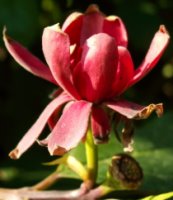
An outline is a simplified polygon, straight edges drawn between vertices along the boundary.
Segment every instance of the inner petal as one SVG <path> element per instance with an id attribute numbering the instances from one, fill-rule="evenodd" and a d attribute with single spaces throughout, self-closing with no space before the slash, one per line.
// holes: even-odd
<path id="1" fill-rule="evenodd" d="M 122 93 L 126 90 L 129 82 L 132 78 L 134 73 L 134 67 L 133 62 L 131 56 L 129 52 L 125 47 L 119 46 L 118 48 L 119 60 L 118 67 L 115 75 L 114 82 L 112 86 L 112 94 L 110 95 L 115 96 L 120 95 Z"/>
<path id="2" fill-rule="evenodd" d="M 83 47 L 82 57 L 81 60 L 75 68 L 74 71 L 74 82 L 82 98 L 92 102 L 96 102 L 101 101 L 106 98 L 109 93 L 114 79 L 114 75 L 117 67 L 118 59 L 117 46 L 115 45 L 115 41 L 113 37 L 111 37 L 108 35 L 103 33 L 99 33 L 94 35 L 87 40 Z"/>
<path id="3" fill-rule="evenodd" d="M 97 12 L 93 12 L 93 13 L 86 14 L 83 19 L 83 22 L 81 31 L 80 42 L 82 46 L 88 38 L 95 34 L 102 32 L 104 17 L 104 16 Z"/>

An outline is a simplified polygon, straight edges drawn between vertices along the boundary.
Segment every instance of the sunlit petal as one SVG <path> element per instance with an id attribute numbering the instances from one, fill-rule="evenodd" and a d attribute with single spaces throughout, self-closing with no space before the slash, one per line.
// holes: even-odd
<path id="1" fill-rule="evenodd" d="M 71 95 L 76 98 L 80 98 L 75 89 L 71 80 L 70 59 L 70 43 L 68 35 L 60 30 L 59 26 L 57 24 L 52 26 L 48 27 L 45 28 L 43 33 L 42 40 L 43 50 L 46 60 L 55 79 L 58 83 L 60 87 L 61 87 Z"/>
<path id="2" fill-rule="evenodd" d="M 147 106 L 142 106 L 135 103 L 124 100 L 116 100 L 118 101 L 107 102 L 106 105 L 110 108 L 124 116 L 130 119 L 147 119 L 154 110 L 159 117 L 162 115 L 163 111 L 163 106 L 160 102 L 160 104 L 151 104 Z"/>
<path id="3" fill-rule="evenodd" d="M 57 84 L 51 73 L 50 69 L 40 60 L 29 52 L 28 50 L 19 43 L 7 35 L 6 30 L 5 28 L 3 32 L 3 37 L 5 44 L 6 47 L 9 52 L 18 63 L 25 69 L 33 74 L 51 82 Z"/>
<path id="4" fill-rule="evenodd" d="M 63 93 L 57 97 L 50 103 L 47 106 L 41 114 L 37 120 L 34 124 L 27 132 L 20 141 L 15 149 L 10 152 L 9 156 L 13 159 L 17 159 L 33 144 L 37 139 L 41 133 L 45 126 L 49 118 L 55 110 L 56 109 L 61 106 L 68 101 L 71 100 L 71 97 Z"/>
<path id="5" fill-rule="evenodd" d="M 170 37 L 165 27 L 165 26 L 162 25 L 156 34 L 155 34 L 148 51 L 142 63 L 136 70 L 133 78 L 129 84 L 129 87 L 133 85 L 140 80 L 150 72 L 157 63 L 161 57 L 165 50 L 168 44 Z"/>
<path id="6" fill-rule="evenodd" d="M 91 103 L 84 101 L 77 101 L 70 105 L 64 112 L 52 131 L 52 132 L 49 137 L 48 144 L 48 148 L 51 155 L 61 155 L 68 151 L 76 146 L 85 135 L 86 132 L 88 127 L 89 116 L 91 111 Z"/>

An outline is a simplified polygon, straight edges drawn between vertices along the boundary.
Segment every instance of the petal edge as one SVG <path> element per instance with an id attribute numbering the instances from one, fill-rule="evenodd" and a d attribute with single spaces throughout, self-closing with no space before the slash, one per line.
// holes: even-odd
<path id="1" fill-rule="evenodd" d="M 3 37 L 5 45 L 9 53 L 10 53 L 17 63 L 18 63 L 25 69 L 31 73 L 46 80 L 51 82 L 55 84 L 57 84 L 51 73 L 50 69 L 40 60 L 35 56 L 30 53 L 27 49 L 17 42 L 7 35 L 7 31 L 6 28 L 4 28 L 3 33 Z"/>
<path id="2" fill-rule="evenodd" d="M 50 26 L 45 28 L 43 32 L 42 41 L 43 52 L 46 60 L 55 79 L 59 85 L 61 87 L 67 92 L 74 97 L 78 99 L 80 99 L 79 95 L 78 95 L 76 90 L 73 85 L 71 78 L 72 74 L 71 75 L 70 64 L 70 43 L 68 35 L 61 30 L 58 24 L 54 24 L 56 25 Z"/>
<path id="3" fill-rule="evenodd" d="M 129 87 L 133 85 L 137 82 L 139 81 L 151 71 L 157 63 L 161 57 L 165 50 L 169 42 L 170 37 L 168 32 L 167 31 L 165 26 L 163 25 L 161 25 L 159 29 L 154 36 L 154 37 L 151 43 L 148 51 L 142 63 L 135 71 L 134 76 L 130 82 L 129 85 Z"/>
<path id="4" fill-rule="evenodd" d="M 37 139 L 41 133 L 41 132 L 45 126 L 50 116 L 51 116 L 55 109 L 59 107 L 66 102 L 72 99 L 71 98 L 71 97 L 63 93 L 62 94 L 49 103 L 37 120 L 34 124 L 27 132 L 20 141 L 15 149 L 10 152 L 9 155 L 12 159 L 18 159 Z"/>
<path id="5" fill-rule="evenodd" d="M 122 115 L 128 118 L 129 119 L 135 119 L 139 120 L 141 119 L 145 119 L 149 117 L 154 110 L 159 118 L 160 117 L 161 117 L 163 113 L 163 105 L 162 103 L 156 104 L 151 104 L 147 106 L 142 106 L 135 103 L 124 100 L 116 100 L 118 101 L 111 102 L 107 102 L 106 105 L 110 108 Z"/>
<path id="6" fill-rule="evenodd" d="M 48 142 L 48 149 L 51 155 L 61 155 L 73 148 L 77 145 L 84 136 L 87 130 L 89 117 L 91 110 L 91 103 L 84 101 L 81 101 L 83 100 L 72 103 L 70 102 L 71 106 L 67 106 L 68 108 L 63 113 L 61 117 L 55 126 L 51 134 L 50 135 Z"/>

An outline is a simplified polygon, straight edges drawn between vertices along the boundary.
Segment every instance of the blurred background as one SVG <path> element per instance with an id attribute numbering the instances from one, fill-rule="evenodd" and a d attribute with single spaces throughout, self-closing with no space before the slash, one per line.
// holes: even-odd
<path id="1" fill-rule="evenodd" d="M 44 60 L 41 48 L 41 39 L 43 28 L 58 22 L 61 24 L 71 12 L 76 11 L 84 12 L 90 3 L 94 3 L 98 4 L 101 11 L 108 15 L 117 15 L 122 18 L 127 28 L 129 39 L 129 48 L 136 67 L 141 63 L 147 51 L 151 41 L 155 33 L 161 24 L 165 25 L 171 36 L 173 36 L 173 1 L 167 0 L 110 0 L 86 1 L 64 0 L 63 1 L 57 0 L 0 0 L 0 31 L 2 32 L 4 25 L 8 30 L 8 34 L 28 48 L 34 54 Z M 0 187 L 5 186 L 22 186 L 22 184 L 30 184 L 50 173 L 52 169 L 41 165 L 42 162 L 47 162 L 50 158 L 46 149 L 40 147 L 36 144 L 18 161 L 10 160 L 8 156 L 9 151 L 15 146 L 21 137 L 34 122 L 40 113 L 50 100 L 47 96 L 55 89 L 53 85 L 43 80 L 36 77 L 22 69 L 12 58 L 5 49 L 2 39 L 0 39 Z M 155 183 L 155 189 L 166 191 L 173 187 L 173 171 L 172 167 L 173 161 L 172 155 L 173 151 L 173 83 L 173 45 L 171 41 L 164 55 L 152 72 L 146 77 L 132 88 L 127 91 L 125 95 L 130 100 L 145 106 L 150 103 L 164 103 L 165 113 L 161 119 L 157 119 L 156 115 L 152 115 L 148 120 L 136 122 L 137 132 L 135 136 L 135 143 L 136 149 L 134 154 L 144 167 L 144 171 L 146 171 L 146 180 L 145 187 L 150 182 Z M 170 186 L 164 187 L 163 182 Z"/>

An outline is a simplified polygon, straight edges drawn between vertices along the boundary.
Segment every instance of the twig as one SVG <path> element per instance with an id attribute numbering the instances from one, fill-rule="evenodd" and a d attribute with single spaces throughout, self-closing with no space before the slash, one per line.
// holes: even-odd
<path id="1" fill-rule="evenodd" d="M 84 188 L 81 187 L 81 188 L 75 190 L 65 191 L 58 191 L 54 190 L 48 191 L 37 191 L 30 188 L 11 189 L 0 189 L 0 200 L 75 200 L 80 199 L 81 196 L 86 192 Z"/>
<path id="2" fill-rule="evenodd" d="M 125 191 L 127 190 L 120 191 L 116 191 L 105 194 L 105 188 L 101 185 L 88 191 L 87 186 L 83 183 L 79 189 L 64 191 L 51 190 L 47 191 L 43 191 L 33 190 L 32 188 L 28 187 L 16 189 L 12 189 L 0 188 L 0 200 L 89 200 L 94 200 L 103 198 L 103 196 L 108 197 L 113 197 L 126 199 L 133 198 L 140 198 L 145 197 L 151 195 L 155 195 L 159 193 L 157 192 L 149 192 L 137 190 L 131 191 Z"/>
<path id="3" fill-rule="evenodd" d="M 36 190 L 44 190 L 48 188 L 54 184 L 55 182 L 61 178 L 62 178 L 62 176 L 56 172 L 55 172 L 51 174 L 47 177 L 38 183 L 31 187 L 31 189 Z"/>

